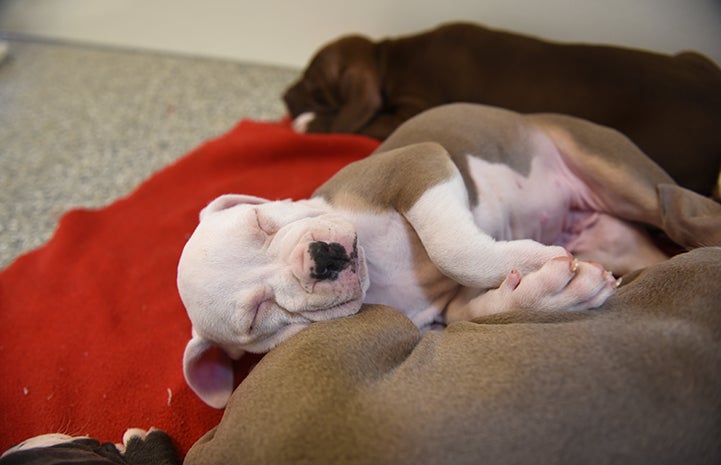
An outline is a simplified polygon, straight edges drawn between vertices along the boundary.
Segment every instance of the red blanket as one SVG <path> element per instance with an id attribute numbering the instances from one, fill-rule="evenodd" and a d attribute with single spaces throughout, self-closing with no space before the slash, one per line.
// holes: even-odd
<path id="1" fill-rule="evenodd" d="M 297 135 L 287 125 L 244 121 L 223 137 L 207 142 L 175 164 L 154 175 L 129 196 L 99 210 L 75 210 L 64 215 L 53 238 L 42 248 L 22 256 L 0 274 L 0 451 L 30 436 L 52 432 L 94 436 L 102 441 L 119 441 L 126 428 L 156 426 L 172 434 L 183 454 L 195 440 L 219 422 L 222 413 L 203 404 L 184 383 L 181 364 L 183 351 L 192 330 L 175 287 L 176 266 L 182 247 L 196 225 L 199 210 L 215 196 L 232 191 L 276 199 L 305 197 L 345 164 L 368 155 L 378 143 L 362 136 L 320 135 Z M 245 373 L 258 356 L 241 359 L 239 370 Z"/>

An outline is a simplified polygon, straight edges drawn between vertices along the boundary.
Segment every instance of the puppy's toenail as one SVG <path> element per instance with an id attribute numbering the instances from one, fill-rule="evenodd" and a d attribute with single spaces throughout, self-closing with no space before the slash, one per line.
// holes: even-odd
<path id="1" fill-rule="evenodd" d="M 623 277 L 621 277 L 617 279 L 614 284 L 615 288 L 616 288 L 620 287 L 623 281 Z"/>
<path id="2" fill-rule="evenodd" d="M 570 264 L 570 270 L 572 273 L 576 273 L 580 265 L 578 259 L 573 259 Z"/>

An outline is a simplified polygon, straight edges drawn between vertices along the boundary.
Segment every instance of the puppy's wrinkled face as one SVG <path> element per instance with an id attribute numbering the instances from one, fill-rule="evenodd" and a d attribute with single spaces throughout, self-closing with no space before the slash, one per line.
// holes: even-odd
<path id="1" fill-rule="evenodd" d="M 363 250 L 358 244 L 354 227 L 342 218 L 307 201 L 293 202 L 289 201 L 267 202 L 241 203 L 222 208 L 210 206 L 203 211 L 200 223 L 184 248 L 178 268 L 178 288 L 196 334 L 222 348 L 234 359 L 244 351 L 265 352 L 309 323 L 350 315 L 359 310 L 368 286 L 368 277 Z"/>

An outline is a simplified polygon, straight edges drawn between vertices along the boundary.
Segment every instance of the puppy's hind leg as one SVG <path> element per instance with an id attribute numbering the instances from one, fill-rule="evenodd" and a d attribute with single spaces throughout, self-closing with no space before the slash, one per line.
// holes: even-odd
<path id="1" fill-rule="evenodd" d="M 548 246 L 532 240 L 496 241 L 478 227 L 469 206 L 468 195 L 461 177 L 459 173 L 456 176 L 427 190 L 404 215 L 418 235 L 429 257 L 442 273 L 464 286 L 479 289 L 497 288 L 511 270 L 516 269 L 524 274 L 536 270 L 549 260 L 558 257 L 569 257 L 567 250 L 559 246 Z"/>
<path id="2" fill-rule="evenodd" d="M 608 269 L 618 276 L 665 261 L 670 258 L 657 247 L 648 233 L 642 226 L 631 223 L 606 214 L 598 213 L 591 216 L 577 235 L 563 245 L 577 258 L 583 260 L 592 260 L 601 263 Z"/>
<path id="3" fill-rule="evenodd" d="M 590 198 L 584 199 L 591 204 L 588 208 L 630 221 L 645 223 L 661 228 L 663 226 L 662 215 L 657 192 L 657 187 L 662 184 L 675 184 L 674 180 L 660 167 L 647 156 L 629 139 L 618 131 L 584 120 L 564 115 L 550 114 L 526 115 L 527 120 L 544 131 L 551 139 L 568 167 L 589 188 Z"/>

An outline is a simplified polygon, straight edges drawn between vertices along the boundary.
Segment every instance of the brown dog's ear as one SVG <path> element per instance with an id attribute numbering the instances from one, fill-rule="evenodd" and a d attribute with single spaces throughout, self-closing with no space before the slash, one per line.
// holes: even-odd
<path id="1" fill-rule="evenodd" d="M 334 102 L 336 110 L 327 130 L 336 133 L 357 133 L 366 126 L 381 108 L 382 104 L 380 71 L 376 55 L 376 44 L 365 36 L 346 36 L 331 44 L 318 54 L 316 62 L 312 67 L 314 72 L 321 73 L 313 80 L 329 95 L 328 100 Z"/>
<path id="2" fill-rule="evenodd" d="M 332 124 L 331 131 L 338 133 L 357 133 L 370 122 L 382 106 L 381 85 L 377 64 L 373 55 L 366 52 L 362 55 L 363 59 L 349 66 L 342 74 L 339 88 L 341 104 L 340 110 Z"/>

